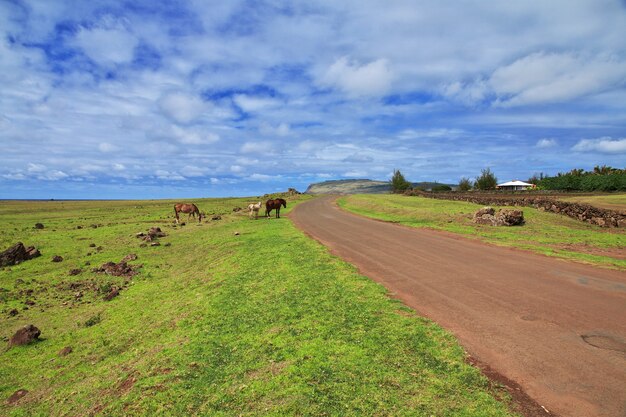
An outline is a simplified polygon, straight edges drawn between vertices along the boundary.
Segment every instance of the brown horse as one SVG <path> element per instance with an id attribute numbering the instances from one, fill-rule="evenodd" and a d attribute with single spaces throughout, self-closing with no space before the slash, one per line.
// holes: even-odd
<path id="1" fill-rule="evenodd" d="M 176 221 L 177 225 L 179 222 L 179 214 L 180 212 L 189 214 L 188 220 L 193 216 L 198 215 L 198 220 L 200 224 L 202 216 L 198 208 L 195 204 L 183 203 L 178 203 L 174 206 Z"/>
<path id="2" fill-rule="evenodd" d="M 282 199 L 283 198 L 280 198 L 276 199 L 271 199 L 267 200 L 266 205 L 266 215 L 269 219 L 271 210 L 275 209 L 276 214 L 276 218 L 280 218 L 280 211 L 281 205 L 286 208 L 287 206 L 286 200 Z"/>

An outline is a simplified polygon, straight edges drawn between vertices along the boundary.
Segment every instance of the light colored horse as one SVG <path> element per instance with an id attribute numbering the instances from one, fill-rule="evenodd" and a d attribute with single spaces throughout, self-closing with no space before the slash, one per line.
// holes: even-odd
<path id="1" fill-rule="evenodd" d="M 261 201 L 257 202 L 259 203 L 249 204 L 248 207 L 249 213 L 249 217 L 252 218 L 253 213 L 256 220 L 257 218 L 258 220 L 258 214 L 260 209 L 262 205 Z"/>

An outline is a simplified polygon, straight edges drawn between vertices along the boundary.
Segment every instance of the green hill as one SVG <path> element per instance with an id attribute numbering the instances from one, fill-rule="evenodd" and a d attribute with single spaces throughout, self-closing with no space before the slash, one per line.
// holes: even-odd
<path id="1" fill-rule="evenodd" d="M 347 179 L 345 180 L 331 180 L 318 183 L 310 184 L 305 192 L 307 194 L 379 194 L 392 192 L 389 182 L 385 181 L 378 181 L 366 179 Z M 437 185 L 442 185 L 435 182 L 420 182 L 418 183 L 411 183 L 413 187 L 428 190 Z M 456 185 L 446 184 L 455 189 Z"/>

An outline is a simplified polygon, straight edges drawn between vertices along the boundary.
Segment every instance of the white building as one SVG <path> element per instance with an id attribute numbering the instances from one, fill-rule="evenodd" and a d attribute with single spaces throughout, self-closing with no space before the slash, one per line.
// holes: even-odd
<path id="1" fill-rule="evenodd" d="M 530 188 L 534 188 L 537 187 L 533 184 L 528 183 L 517 180 L 512 180 L 514 181 L 511 181 L 499 184 L 496 187 L 496 189 L 503 190 L 526 190 Z"/>

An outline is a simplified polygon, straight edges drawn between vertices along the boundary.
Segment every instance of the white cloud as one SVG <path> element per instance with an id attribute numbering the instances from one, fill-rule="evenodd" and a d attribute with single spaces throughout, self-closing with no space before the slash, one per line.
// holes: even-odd
<path id="1" fill-rule="evenodd" d="M 254 173 L 247 177 L 247 179 L 254 181 L 267 181 L 280 179 L 282 177 L 279 175 L 270 175 Z"/>
<path id="2" fill-rule="evenodd" d="M 43 180 L 55 181 L 63 179 L 64 179 L 70 176 L 64 172 L 59 170 L 51 170 L 39 175 L 38 174 L 37 178 Z"/>
<path id="3" fill-rule="evenodd" d="M 611 137 L 602 137 L 604 138 L 592 139 L 582 139 L 577 144 L 572 147 L 572 150 L 578 152 L 596 152 L 608 154 L 622 154 L 626 153 L 626 138 L 617 139 L 613 140 Z"/>
<path id="4" fill-rule="evenodd" d="M 123 171 L 127 168 L 122 164 L 118 163 L 113 163 L 112 166 L 111 166 L 114 171 Z"/>
<path id="5" fill-rule="evenodd" d="M 343 159 L 343 162 L 362 163 L 368 163 L 373 161 L 373 157 L 372 156 L 359 153 L 355 153 L 353 154 L 348 156 Z"/>
<path id="6" fill-rule="evenodd" d="M 255 112 L 267 109 L 274 108 L 282 104 L 278 99 L 264 97 L 260 97 L 243 94 L 238 94 L 233 97 L 234 102 L 243 110 L 247 112 Z"/>
<path id="7" fill-rule="evenodd" d="M 27 171 L 31 173 L 35 173 L 44 172 L 47 168 L 46 166 L 41 164 L 29 163 L 27 169 Z"/>
<path id="8" fill-rule="evenodd" d="M 92 29 L 81 28 L 76 35 L 73 44 L 83 49 L 86 55 L 99 64 L 105 66 L 113 64 L 120 64 L 129 62 L 133 60 L 134 49 L 138 43 L 138 39 L 132 34 L 120 27 L 114 28 L 101 28 L 97 27 Z"/>
<path id="9" fill-rule="evenodd" d="M 28 178 L 23 174 L 21 173 L 10 173 L 8 174 L 3 174 L 2 177 L 9 180 L 24 180 Z"/>
<path id="10" fill-rule="evenodd" d="M 200 167 L 192 165 L 185 165 L 181 170 L 182 174 L 183 172 L 186 177 L 199 177 L 204 176 L 211 171 L 207 168 Z"/>
<path id="11" fill-rule="evenodd" d="M 185 180 L 185 177 L 184 177 L 176 172 L 172 172 L 165 170 L 158 170 L 154 173 L 158 179 L 167 180 L 171 180 L 178 181 Z"/>
<path id="12" fill-rule="evenodd" d="M 352 170 L 342 174 L 343 177 L 356 178 L 366 178 L 368 174 L 367 173 L 366 171 L 362 170 Z"/>
<path id="13" fill-rule="evenodd" d="M 284 137 L 290 134 L 290 125 L 286 123 L 281 123 L 275 127 L 267 123 L 262 123 L 259 128 L 259 132 L 264 135 L 268 136 L 275 135 L 280 137 Z"/>
<path id="14" fill-rule="evenodd" d="M 98 150 L 99 148 L 100 152 L 107 153 L 115 152 L 115 151 L 119 150 L 119 147 L 110 143 L 106 142 L 105 142 L 98 144 Z"/>
<path id="15" fill-rule="evenodd" d="M 274 149 L 274 143 L 270 141 L 256 141 L 254 142 L 248 142 L 244 143 L 240 149 L 241 153 L 253 153 L 264 154 L 273 153 Z"/>
<path id="16" fill-rule="evenodd" d="M 538 52 L 526 56 L 506 66 L 499 68 L 494 72 L 489 80 L 490 85 L 499 98 L 496 104 L 502 106 L 514 106 L 531 104 L 560 102 L 593 93 L 599 93 L 610 89 L 625 82 L 626 72 L 626 62 L 611 57 L 599 56 L 585 56 L 569 53 L 548 53 Z"/>
<path id="17" fill-rule="evenodd" d="M 221 138 L 217 134 L 209 132 L 199 131 L 198 129 L 194 130 L 189 129 L 176 126 L 172 126 L 172 135 L 175 139 L 181 143 L 186 144 L 200 145 L 201 144 L 211 144 L 217 142 Z"/>
<path id="18" fill-rule="evenodd" d="M 348 95 L 353 97 L 372 96 L 380 96 L 386 94 L 390 89 L 393 76 L 387 60 L 381 59 L 362 65 L 357 62 L 351 61 L 346 57 L 342 57 L 335 61 L 328 69 L 319 81 L 320 85 L 339 89 Z"/>
<path id="19" fill-rule="evenodd" d="M 544 138 L 539 140 L 538 140 L 535 146 L 538 148 L 542 149 L 556 147 L 558 144 L 556 140 L 552 138 Z"/>
<path id="20" fill-rule="evenodd" d="M 164 95 L 159 101 L 159 106 L 164 115 L 178 123 L 184 124 L 188 124 L 196 119 L 209 108 L 209 104 L 204 102 L 199 98 L 193 95 L 181 92 L 172 92 Z"/>

